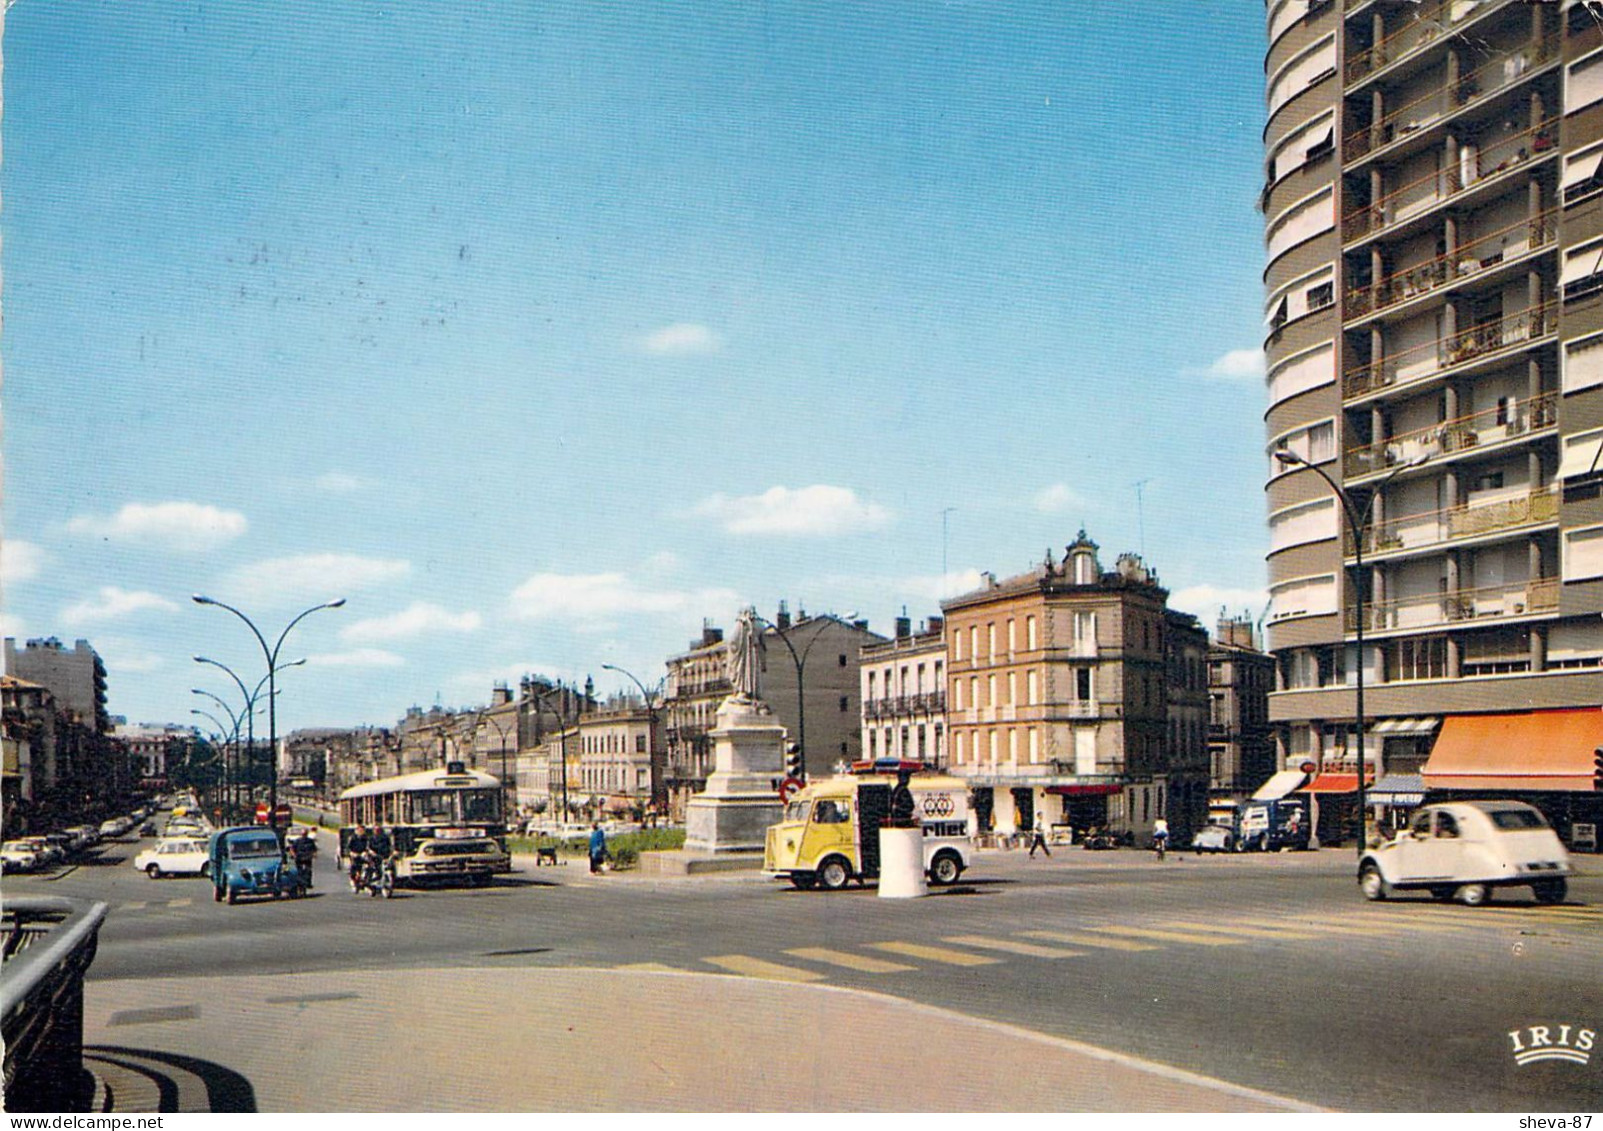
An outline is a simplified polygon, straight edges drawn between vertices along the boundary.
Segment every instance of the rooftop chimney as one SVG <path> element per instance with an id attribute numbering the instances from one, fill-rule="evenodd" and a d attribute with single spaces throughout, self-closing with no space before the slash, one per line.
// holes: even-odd
<path id="1" fill-rule="evenodd" d="M 944 631 L 944 616 L 932 616 L 928 618 L 928 631 L 932 633 L 939 633 Z"/>
<path id="2" fill-rule="evenodd" d="M 911 621 L 905 605 L 900 615 L 895 618 L 895 637 L 900 640 L 911 636 Z"/>
<path id="3" fill-rule="evenodd" d="M 786 601 L 781 600 L 779 604 L 776 619 L 776 627 L 781 631 L 788 630 L 791 626 L 791 616 Z"/>

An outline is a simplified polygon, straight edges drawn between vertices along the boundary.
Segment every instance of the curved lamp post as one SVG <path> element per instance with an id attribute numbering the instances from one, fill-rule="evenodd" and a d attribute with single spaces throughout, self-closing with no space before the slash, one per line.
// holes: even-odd
<path id="1" fill-rule="evenodd" d="M 276 678 L 278 667 L 278 653 L 291 630 L 303 619 L 319 610 L 340 608 L 346 603 L 343 597 L 316 605 L 304 610 L 291 620 L 271 647 L 253 621 L 236 607 L 196 593 L 191 599 L 197 604 L 217 606 L 233 614 L 245 623 L 261 645 L 267 664 L 267 671 L 270 741 L 270 756 L 269 827 L 276 830 L 277 815 Z"/>
<path id="2" fill-rule="evenodd" d="M 243 680 L 228 666 L 208 657 L 197 655 L 193 657 L 195 662 L 209 665 L 219 668 L 234 680 L 245 700 L 245 709 L 240 716 L 244 718 L 247 735 L 247 745 L 250 761 L 254 763 L 256 752 L 254 736 L 254 716 L 256 712 L 256 702 L 264 685 L 269 681 L 266 675 L 257 684 L 254 690 L 247 690 Z M 308 661 L 304 658 L 277 666 L 279 670 L 305 665 Z M 235 746 L 238 751 L 238 736 L 236 731 Z M 210 694 L 196 689 L 197 693 Z M 273 695 L 278 694 L 275 688 Z M 234 802 L 238 803 L 237 795 Z"/>
<path id="3" fill-rule="evenodd" d="M 648 751 L 650 775 L 651 801 L 654 813 L 661 814 L 666 812 L 667 805 L 665 775 L 665 753 L 659 749 L 657 742 L 657 713 L 659 704 L 654 701 L 654 696 L 660 696 L 663 684 L 660 680 L 653 690 L 648 690 L 641 680 L 628 670 L 614 664 L 601 664 L 602 668 L 624 675 L 634 683 L 642 694 L 648 714 Z"/>
<path id="4" fill-rule="evenodd" d="M 1288 467 L 1300 467 L 1314 472 L 1329 486 L 1339 502 L 1352 534 L 1354 549 L 1354 583 L 1356 614 L 1355 644 L 1357 656 L 1355 703 L 1357 742 L 1357 794 L 1359 825 L 1356 850 L 1361 859 L 1366 849 L 1367 825 L 1365 770 L 1366 749 L 1365 732 L 1364 671 L 1365 667 L 1364 642 L 1366 588 L 1363 564 L 1364 528 L 1368 523 L 1376 500 L 1385 486 L 1402 471 L 1423 464 L 1427 456 L 1397 465 L 1389 474 L 1376 482 L 1360 511 L 1349 493 L 1321 468 L 1297 453 L 1284 449 L 1273 451 L 1274 459 Z"/>
<path id="5" fill-rule="evenodd" d="M 498 735 L 501 773 L 502 801 L 502 821 L 506 821 L 507 805 L 507 750 L 506 743 L 509 733 L 509 729 L 504 727 L 491 716 L 488 711 L 480 711 L 476 720 L 479 725 L 489 723 Z"/>
<path id="6" fill-rule="evenodd" d="M 225 800 L 229 783 L 228 762 L 226 748 L 227 736 L 229 732 L 229 727 L 209 712 L 198 708 L 192 708 L 190 713 L 207 719 L 219 728 L 219 735 L 225 743 L 222 756 L 223 764 L 223 778 L 222 789 Z M 234 727 L 234 742 L 237 751 L 238 731 L 237 720 Z"/>
<path id="7" fill-rule="evenodd" d="M 215 702 L 225 713 L 232 723 L 232 737 L 231 741 L 235 751 L 235 765 L 238 766 L 239 735 L 244 712 L 235 712 L 225 700 L 211 692 L 198 688 L 191 688 L 192 694 L 204 696 Z M 228 785 L 236 785 L 234 777 L 230 774 Z M 225 746 L 225 768 L 227 765 Z"/>
<path id="8" fill-rule="evenodd" d="M 822 636 L 822 624 L 799 654 L 789 638 L 790 628 L 783 628 L 759 614 L 754 614 L 754 619 L 771 629 L 786 647 L 796 667 L 798 747 L 801 754 L 801 765 L 804 777 L 806 773 L 805 707 L 804 668 L 811 649 Z M 814 619 L 822 621 L 826 617 L 819 617 Z"/>

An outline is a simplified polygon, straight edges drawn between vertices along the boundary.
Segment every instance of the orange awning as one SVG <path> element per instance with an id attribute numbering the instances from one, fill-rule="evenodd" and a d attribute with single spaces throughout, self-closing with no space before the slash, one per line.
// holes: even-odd
<path id="1" fill-rule="evenodd" d="M 1356 792 L 1358 784 L 1358 773 L 1337 773 L 1320 773 L 1305 787 L 1300 792 L 1331 794 L 1347 794 Z M 1373 771 L 1366 772 L 1366 782 L 1373 785 Z"/>
<path id="2" fill-rule="evenodd" d="M 1427 789 L 1541 791 L 1593 791 L 1594 750 L 1603 743 L 1603 709 L 1581 709 L 1447 717 L 1422 773 Z"/>

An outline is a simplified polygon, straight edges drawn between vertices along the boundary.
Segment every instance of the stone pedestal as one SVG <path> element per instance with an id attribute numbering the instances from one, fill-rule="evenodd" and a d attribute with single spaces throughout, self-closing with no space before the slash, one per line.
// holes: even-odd
<path id="1" fill-rule="evenodd" d="M 705 790 L 691 799 L 686 808 L 686 853 L 763 853 L 767 828 L 778 822 L 784 810 L 772 783 L 783 774 L 786 731 L 762 701 L 728 699 L 719 707 L 710 736 L 714 747 L 714 770 L 709 776 Z"/>
<path id="2" fill-rule="evenodd" d="M 923 860 L 923 843 L 922 830 L 916 826 L 909 828 L 882 827 L 879 831 L 880 857 L 880 873 L 878 892 L 879 898 L 914 898 L 928 895 L 928 889 Z"/>

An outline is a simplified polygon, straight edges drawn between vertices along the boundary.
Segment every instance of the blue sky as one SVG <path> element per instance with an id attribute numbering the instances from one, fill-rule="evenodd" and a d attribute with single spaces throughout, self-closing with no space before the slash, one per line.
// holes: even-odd
<path id="1" fill-rule="evenodd" d="M 1261 241 L 1262 12 L 1258 4 L 988 3 L 231 3 L 29 1 L 6 14 L 4 85 L 5 633 L 89 639 L 108 661 L 111 709 L 136 721 L 188 721 L 194 686 L 226 691 L 189 660 L 197 651 L 261 675 L 261 652 L 237 620 L 187 600 L 196 591 L 240 606 L 273 634 L 310 603 L 344 595 L 348 606 L 302 621 L 281 656 L 311 662 L 283 678 L 280 727 L 391 722 L 410 705 L 483 703 L 492 683 L 526 671 L 620 687 L 603 662 L 655 679 L 665 657 L 745 603 L 864 615 L 882 632 L 903 605 L 920 620 L 979 570 L 1018 573 L 1086 526 L 1105 556 L 1141 549 L 1183 606 L 1202 615 L 1263 605 Z"/>

